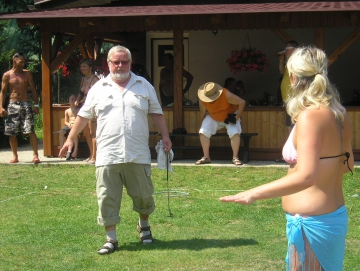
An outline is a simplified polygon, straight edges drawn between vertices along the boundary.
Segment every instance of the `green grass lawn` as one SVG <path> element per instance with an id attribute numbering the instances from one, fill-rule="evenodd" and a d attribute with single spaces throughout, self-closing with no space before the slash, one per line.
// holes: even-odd
<path id="1" fill-rule="evenodd" d="M 151 245 L 144 245 L 139 243 L 136 227 L 138 216 L 132 209 L 132 204 L 125 191 L 121 213 L 121 222 L 118 226 L 119 250 L 110 255 L 101 256 L 97 254 L 97 249 L 103 244 L 105 237 L 104 229 L 96 224 L 97 204 L 95 193 L 94 167 L 66 165 L 57 166 L 43 165 L 34 166 L 0 165 L 0 270 L 174 270 L 285 270 L 284 259 L 286 254 L 285 217 L 281 207 L 280 199 L 261 201 L 249 206 L 219 202 L 219 197 L 265 183 L 286 174 L 286 169 L 281 168 L 189 167 L 173 166 L 175 172 L 169 175 L 169 202 L 165 171 L 154 168 L 152 176 L 155 188 L 156 209 L 150 219 L 155 242 Z M 344 184 L 344 192 L 349 215 L 349 228 L 344 266 L 344 270 L 359 270 L 360 262 L 360 198 L 352 195 L 360 194 L 359 169 L 356 169 L 354 175 L 347 174 Z M 173 216 L 169 215 L 169 205 Z"/>

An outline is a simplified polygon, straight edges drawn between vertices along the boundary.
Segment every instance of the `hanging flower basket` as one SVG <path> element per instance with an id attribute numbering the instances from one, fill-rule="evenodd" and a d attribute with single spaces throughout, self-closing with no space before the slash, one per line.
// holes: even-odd
<path id="1" fill-rule="evenodd" d="M 268 57 L 259 50 L 250 47 L 248 48 L 244 48 L 240 50 L 232 50 L 231 55 L 226 61 L 231 71 L 235 74 L 239 72 L 252 71 L 256 71 L 265 72 L 270 64 Z"/>

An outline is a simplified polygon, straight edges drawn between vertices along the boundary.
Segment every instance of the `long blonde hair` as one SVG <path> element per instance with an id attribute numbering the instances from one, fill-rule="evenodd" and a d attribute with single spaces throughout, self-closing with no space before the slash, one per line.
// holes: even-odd
<path id="1" fill-rule="evenodd" d="M 301 111 L 309 107 L 315 107 L 319 108 L 321 106 L 327 108 L 334 113 L 336 119 L 342 122 L 344 119 L 345 109 L 341 104 L 339 94 L 335 86 L 331 84 L 327 76 L 327 66 L 328 64 L 326 54 L 321 50 L 311 45 L 305 47 L 301 47 L 295 50 L 287 62 L 287 67 L 291 78 L 293 75 L 295 78 L 295 82 L 291 82 L 291 86 L 293 91 L 286 104 L 286 108 L 288 113 L 291 117 L 292 122 L 295 123 L 297 118 Z"/>

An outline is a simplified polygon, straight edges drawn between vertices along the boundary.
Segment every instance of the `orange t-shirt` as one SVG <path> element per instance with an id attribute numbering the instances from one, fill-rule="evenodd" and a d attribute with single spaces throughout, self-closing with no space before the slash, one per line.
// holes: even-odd
<path id="1" fill-rule="evenodd" d="M 226 94 L 228 90 L 224 87 L 223 90 L 219 98 L 212 102 L 205 102 L 201 101 L 212 118 L 217 121 L 222 122 L 228 117 L 228 114 L 232 114 L 235 113 L 238 107 L 237 105 L 231 104 L 227 101 Z"/>

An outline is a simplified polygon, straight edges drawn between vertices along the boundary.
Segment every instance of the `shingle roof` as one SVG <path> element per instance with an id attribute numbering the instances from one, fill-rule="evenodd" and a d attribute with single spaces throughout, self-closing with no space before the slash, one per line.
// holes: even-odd
<path id="1" fill-rule="evenodd" d="M 273 3 L 230 4 L 198 5 L 171 5 L 149 6 L 135 6 L 97 7 L 76 8 L 51 10 L 37 10 L 14 13 L 4 13 L 0 14 L 0 19 L 38 18 L 59 18 L 82 17 L 103 17 L 126 16 L 138 16 L 161 15 L 175 15 L 198 14 L 245 13 L 281 12 L 310 12 L 349 11 L 360 11 L 360 1 L 350 1 L 332 2 L 303 2 Z"/>

